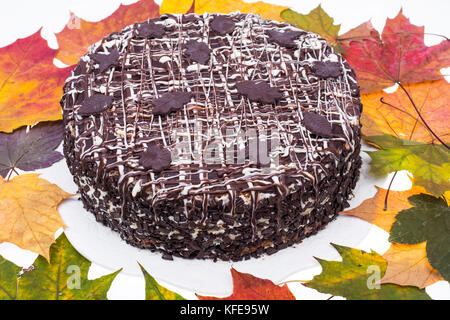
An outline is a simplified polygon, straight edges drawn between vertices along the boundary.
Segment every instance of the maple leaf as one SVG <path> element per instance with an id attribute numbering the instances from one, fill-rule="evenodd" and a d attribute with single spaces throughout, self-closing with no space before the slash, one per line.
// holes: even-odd
<path id="1" fill-rule="evenodd" d="M 55 233 L 60 228 L 65 226 L 57 210 L 59 203 L 72 195 L 62 190 L 57 186 L 43 179 L 39 178 L 39 174 L 24 174 L 15 177 L 8 181 L 4 179 L 0 175 L 0 219 L 3 223 L 0 224 L 0 242 L 7 241 L 15 244 L 24 249 L 36 252 L 48 259 L 49 255 L 48 249 L 53 242 Z"/>
<path id="2" fill-rule="evenodd" d="M 286 284 L 279 286 L 268 280 L 259 278 L 247 273 L 241 273 L 232 268 L 231 272 L 233 280 L 233 292 L 229 297 L 221 298 L 206 296 L 201 296 L 197 294 L 197 297 L 201 300 L 295 300 L 295 296 L 290 291 Z"/>
<path id="3" fill-rule="evenodd" d="M 389 233 L 392 225 L 395 221 L 395 216 L 401 211 L 412 207 L 408 200 L 409 197 L 415 194 L 421 193 L 426 190 L 422 187 L 414 186 L 410 190 L 404 191 L 389 191 L 389 201 L 385 211 L 385 201 L 388 190 L 376 187 L 377 191 L 374 197 L 365 200 L 357 207 L 353 209 L 341 212 L 340 214 L 353 216 L 364 220 L 379 227 Z"/>
<path id="4" fill-rule="evenodd" d="M 285 9 L 287 9 L 287 7 L 265 3 L 260 1 L 257 2 L 247 3 L 242 0 L 225 0 L 221 1 L 199 0 L 195 0 L 195 13 L 200 14 L 205 12 L 214 13 L 228 13 L 238 11 L 245 13 L 249 13 L 258 14 L 263 18 L 272 20 L 281 21 L 280 12 Z"/>
<path id="5" fill-rule="evenodd" d="M 139 264 L 140 267 L 145 279 L 145 286 L 146 300 L 187 300 L 175 292 L 169 290 L 161 285 L 145 270 L 143 266 Z"/>
<path id="6" fill-rule="evenodd" d="M 369 135 L 392 134 L 404 139 L 408 139 L 421 142 L 430 142 L 434 139 L 430 132 L 419 117 L 406 94 L 399 90 L 392 93 L 380 92 L 364 95 L 361 98 L 364 108 L 361 119 L 363 135 Z M 435 133 L 444 141 L 450 141 L 449 129 L 447 123 L 444 119 L 450 118 L 450 112 L 448 106 L 448 95 L 450 86 L 446 80 L 439 80 L 437 81 L 431 81 L 415 84 L 406 85 L 405 88 L 408 92 L 415 103 L 418 106 L 422 116 Z"/>
<path id="7" fill-rule="evenodd" d="M 388 264 L 385 276 L 381 279 L 381 283 L 393 283 L 401 285 L 410 285 L 422 288 L 431 284 L 441 279 L 438 272 L 429 265 L 426 256 L 425 246 L 421 244 L 415 246 L 395 244 L 393 243 L 389 249 L 383 256 L 386 260 Z M 385 211 L 385 201 L 388 190 L 377 187 L 377 192 L 374 197 L 363 201 L 359 207 L 339 213 L 360 218 L 381 228 L 387 232 L 390 232 L 396 216 L 400 211 L 411 208 L 412 204 L 407 200 L 410 196 L 425 192 L 425 188 L 418 186 L 414 186 L 410 190 L 404 191 L 389 191 L 389 200 Z"/>
<path id="8" fill-rule="evenodd" d="M 355 41 L 362 40 L 369 38 L 375 37 L 375 38 L 379 37 L 379 32 L 375 29 L 370 21 L 367 21 L 356 27 L 337 37 L 337 40 L 341 46 L 345 44 L 345 45 L 349 46 L 351 41 Z"/>
<path id="9" fill-rule="evenodd" d="M 17 298 L 18 278 L 19 274 L 22 269 L 13 263 L 5 259 L 0 255 L 0 300 L 14 300 Z"/>
<path id="10" fill-rule="evenodd" d="M 450 66 L 450 41 L 446 39 L 436 46 L 427 47 L 424 43 L 424 27 L 412 25 L 401 11 L 394 19 L 387 19 L 384 29 L 381 35 L 374 29 L 369 32 L 371 36 L 357 40 L 340 42 L 345 51 L 344 56 L 355 71 L 363 94 L 380 91 L 397 83 L 416 83 L 425 81 L 443 79 L 440 69 Z M 363 27 L 367 31 L 370 25 L 365 23 Z"/>
<path id="11" fill-rule="evenodd" d="M 399 212 L 394 223 L 391 228 L 389 241 L 398 243 L 409 244 L 418 244 L 426 241 L 426 250 L 429 263 L 448 281 L 450 281 L 450 208 L 443 198 L 438 198 L 425 194 L 414 195 L 408 198 L 410 202 L 414 207 Z"/>
<path id="12" fill-rule="evenodd" d="M 0 131 L 10 132 L 19 127 L 26 125 L 32 125 L 39 121 L 56 120 L 61 119 L 61 108 L 59 104 L 62 86 L 73 67 L 57 68 L 53 63 L 56 50 L 49 48 L 46 41 L 40 35 L 40 30 L 34 34 L 26 38 L 18 40 L 12 44 L 0 49 Z"/>
<path id="13" fill-rule="evenodd" d="M 374 251 L 368 252 L 334 244 L 332 244 L 342 257 L 342 261 L 328 261 L 316 258 L 322 267 L 322 272 L 311 280 L 303 284 L 306 286 L 317 290 L 320 292 L 344 297 L 350 300 L 402 300 L 406 299 L 419 300 L 431 300 L 425 291 L 411 286 L 404 287 L 393 284 L 378 284 L 379 288 L 375 287 L 369 289 L 369 285 L 377 286 L 376 276 L 378 271 L 380 277 L 384 276 L 386 270 L 387 264 L 383 257 Z"/>
<path id="14" fill-rule="evenodd" d="M 93 280 L 88 280 L 88 273 L 91 263 L 73 248 L 63 232 L 52 245 L 50 249 L 50 262 L 40 255 L 33 264 L 33 268 L 29 271 L 25 271 L 19 280 L 18 299 L 23 300 L 103 300 L 107 299 L 107 293 L 113 280 L 121 270 L 112 273 Z"/>
<path id="15" fill-rule="evenodd" d="M 125 27 L 134 23 L 146 20 L 149 18 L 154 18 L 159 16 L 159 6 L 152 0 L 143 0 L 130 5 L 121 5 L 114 13 L 102 20 L 97 22 L 89 22 L 75 16 L 80 25 L 76 29 L 70 25 L 66 25 L 64 29 L 56 35 L 59 47 L 56 58 L 67 64 L 74 64 L 78 62 L 79 58 L 85 54 L 89 46 L 97 42 L 107 35 L 113 32 L 117 32 L 121 30 Z"/>
<path id="16" fill-rule="evenodd" d="M 388 251 L 383 254 L 383 257 L 388 263 L 385 275 L 381 280 L 381 283 L 393 283 L 405 286 L 416 286 L 420 288 L 426 287 L 438 281 L 443 280 L 438 271 L 432 268 L 427 259 L 426 247 L 426 243 L 425 242 L 414 245 L 409 245 L 392 243 Z"/>
<path id="17" fill-rule="evenodd" d="M 163 0 L 160 9 L 160 13 L 161 15 L 167 13 L 187 13 L 194 3 L 194 0 Z"/>
<path id="18" fill-rule="evenodd" d="M 26 171 L 30 171 L 51 166 L 54 163 L 62 159 L 63 155 L 55 150 L 61 143 L 63 136 L 63 126 L 61 121 L 56 122 L 43 122 L 33 127 L 28 132 L 27 127 L 23 127 L 14 131 L 10 134 L 0 133 L 0 174 L 4 177 L 12 170 L 16 168 Z"/>
<path id="19" fill-rule="evenodd" d="M 313 32 L 319 35 L 325 39 L 328 43 L 334 47 L 336 51 L 340 53 L 343 52 L 343 48 L 341 46 L 338 42 L 338 34 L 340 30 L 340 25 L 334 25 L 334 19 L 329 16 L 322 8 L 320 4 L 319 6 L 312 10 L 312 11 L 305 15 L 296 12 L 291 9 L 287 9 L 282 11 L 280 15 L 283 20 L 293 25 L 298 28 L 308 31 Z"/>
<path id="20" fill-rule="evenodd" d="M 375 144 L 382 148 L 382 150 L 367 152 L 371 158 L 370 167 L 370 172 L 377 176 L 384 176 L 395 171 L 408 170 L 413 174 L 416 185 L 425 187 L 426 191 L 436 195 L 440 195 L 450 189 L 450 151 L 441 145 L 431 144 L 425 144 L 399 139 L 389 135 L 384 136 L 366 137 L 366 140 Z"/>

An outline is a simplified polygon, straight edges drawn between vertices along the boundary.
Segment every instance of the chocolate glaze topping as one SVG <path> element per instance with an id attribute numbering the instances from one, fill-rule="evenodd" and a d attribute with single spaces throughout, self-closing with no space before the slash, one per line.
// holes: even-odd
<path id="1" fill-rule="evenodd" d="M 66 129 L 65 155 L 86 207 L 95 214 L 97 219 L 121 233 L 122 237 L 134 245 L 164 252 L 170 256 L 237 260 L 265 252 L 272 253 L 316 232 L 343 208 L 358 176 L 360 140 L 360 110 L 359 88 L 350 65 L 321 38 L 283 23 L 261 19 L 259 15 L 234 13 L 229 15 L 208 14 L 169 15 L 129 26 L 91 46 L 67 81 L 61 102 Z M 279 159 L 278 163 L 268 162 L 260 151 L 256 157 L 249 152 L 255 137 L 238 134 L 254 130 L 261 139 L 256 139 L 257 150 L 263 150 L 267 141 L 270 159 Z M 243 159 L 226 151 L 230 145 L 245 155 Z"/>

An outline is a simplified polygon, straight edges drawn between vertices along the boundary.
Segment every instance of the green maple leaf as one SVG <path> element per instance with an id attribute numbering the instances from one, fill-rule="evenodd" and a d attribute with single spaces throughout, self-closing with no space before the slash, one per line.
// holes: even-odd
<path id="1" fill-rule="evenodd" d="M 50 262 L 40 255 L 33 264 L 33 269 L 24 273 L 19 279 L 18 299 L 31 300 L 103 300 L 107 299 L 107 294 L 112 282 L 120 270 L 93 280 L 88 280 L 88 273 L 91 263 L 73 248 L 63 232 L 50 249 Z"/>
<path id="2" fill-rule="evenodd" d="M 388 134 L 381 136 L 364 137 L 367 142 L 382 149 L 372 152 L 367 152 L 371 158 L 371 173 L 377 176 L 384 176 L 395 171 L 406 170 L 412 173 L 414 177 L 415 184 L 422 186 L 429 192 L 438 196 L 450 189 L 450 152 L 443 146 L 439 144 L 426 144 L 400 139 Z"/>
<path id="3" fill-rule="evenodd" d="M 187 300 L 178 294 L 169 290 L 166 288 L 158 284 L 158 282 L 145 270 L 143 266 L 139 264 L 145 279 L 145 286 L 146 300 Z"/>
<path id="4" fill-rule="evenodd" d="M 0 300 L 15 300 L 17 297 L 18 278 L 19 274 L 22 269 L 11 262 L 7 260 L 0 256 Z"/>
<path id="5" fill-rule="evenodd" d="M 429 263 L 448 281 L 450 281 L 450 208 L 443 198 L 438 198 L 425 194 L 410 196 L 407 200 L 415 207 L 399 212 L 394 223 L 391 228 L 389 241 L 398 243 L 411 244 L 417 244 L 426 241 L 426 250 Z"/>
<path id="6" fill-rule="evenodd" d="M 401 299 L 422 300 L 429 300 L 430 298 L 425 291 L 416 287 L 408 286 L 401 286 L 393 284 L 385 284 L 377 285 L 377 283 L 384 275 L 387 267 L 387 263 L 383 257 L 374 251 L 368 252 L 334 244 L 332 244 L 342 257 L 342 261 L 328 261 L 316 258 L 322 267 L 322 272 L 303 285 L 317 290 L 320 292 L 344 297 L 350 300 L 397 300 Z M 374 272 L 379 272 L 378 276 L 374 278 Z"/>
<path id="7" fill-rule="evenodd" d="M 341 53 L 344 51 L 340 44 L 337 42 L 338 34 L 340 30 L 340 25 L 334 25 L 334 19 L 329 16 L 322 8 L 320 4 L 318 7 L 312 10 L 309 14 L 305 15 L 296 12 L 290 9 L 285 9 L 280 13 L 280 17 L 287 22 L 301 29 L 312 32 L 316 33 L 325 39 L 334 47 L 337 52 Z"/>

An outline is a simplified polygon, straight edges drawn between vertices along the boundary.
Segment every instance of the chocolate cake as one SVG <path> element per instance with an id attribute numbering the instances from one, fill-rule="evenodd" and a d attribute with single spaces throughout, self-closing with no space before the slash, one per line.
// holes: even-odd
<path id="1" fill-rule="evenodd" d="M 96 220 L 118 232 L 125 241 L 134 246 L 162 252 L 165 259 L 176 257 L 236 261 L 274 253 L 318 232 L 345 207 L 358 178 L 360 165 L 360 116 L 362 109 L 355 74 L 344 59 L 319 36 L 282 23 L 263 19 L 258 15 L 237 13 L 227 15 L 213 14 L 166 15 L 126 27 L 122 31 L 113 33 L 91 46 L 66 81 L 61 102 L 65 127 L 64 153 L 86 209 L 95 215 Z"/>

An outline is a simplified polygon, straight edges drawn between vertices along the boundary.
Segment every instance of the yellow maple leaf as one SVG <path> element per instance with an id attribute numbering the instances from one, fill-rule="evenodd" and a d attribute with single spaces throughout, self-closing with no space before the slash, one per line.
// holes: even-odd
<path id="1" fill-rule="evenodd" d="M 381 279 L 380 283 L 392 283 L 407 286 L 416 286 L 420 288 L 423 288 L 443 279 L 440 275 L 438 271 L 432 268 L 427 259 L 426 246 L 426 242 L 412 245 L 392 243 L 390 249 L 382 256 L 387 260 L 388 264 L 384 277 Z"/>
<path id="2" fill-rule="evenodd" d="M 19 175 L 8 181 L 0 176 L 0 222 L 0 243 L 5 241 L 13 243 L 24 249 L 33 251 L 49 259 L 49 249 L 54 240 L 55 232 L 60 228 L 65 226 L 56 208 L 62 200 L 72 196 L 55 185 L 43 179 L 39 178 L 39 174 L 27 174 Z"/>
<path id="3" fill-rule="evenodd" d="M 190 9 L 192 5 L 194 0 L 164 0 L 161 5 L 160 9 L 160 13 L 161 15 L 167 13 L 185 13 Z"/>

